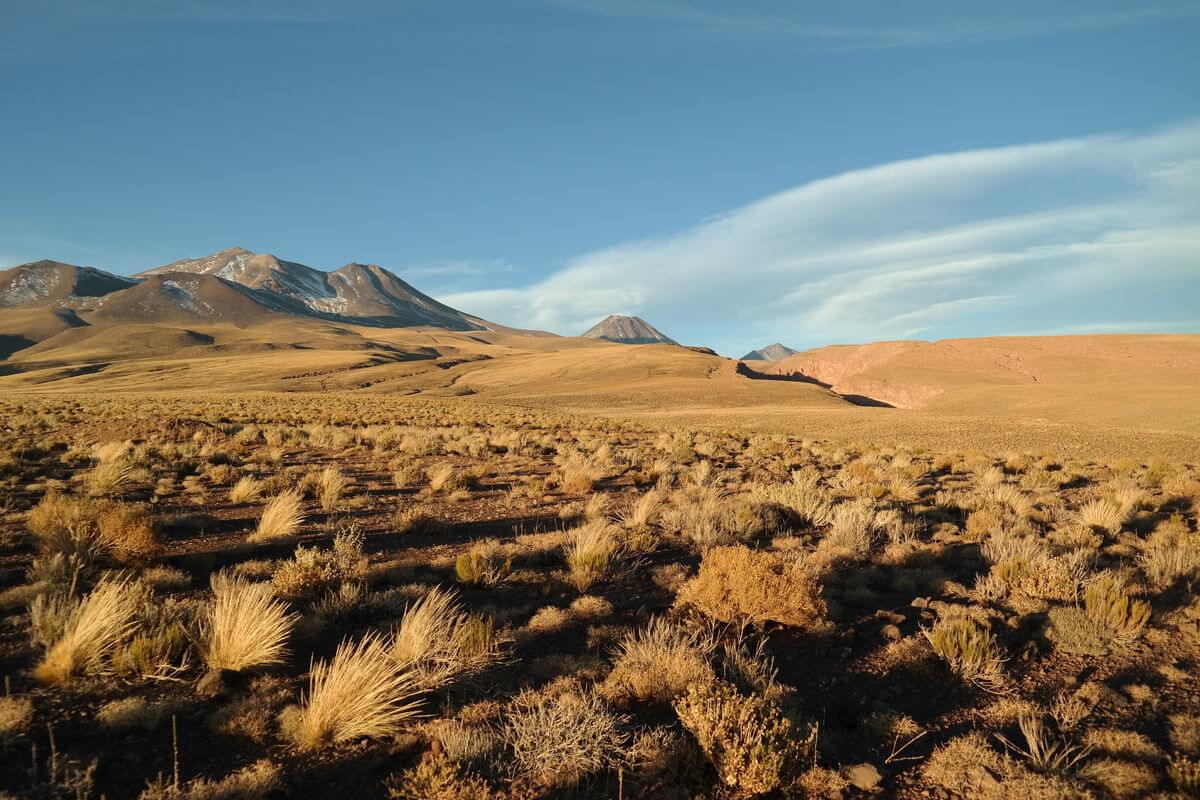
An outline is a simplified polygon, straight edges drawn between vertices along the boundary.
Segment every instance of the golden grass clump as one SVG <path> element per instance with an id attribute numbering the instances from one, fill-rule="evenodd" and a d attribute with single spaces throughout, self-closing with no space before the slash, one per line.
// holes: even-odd
<path id="1" fill-rule="evenodd" d="M 756 695 L 745 695 L 724 681 L 693 684 L 675 706 L 680 722 L 695 738 L 700 748 L 714 767 L 721 782 L 746 796 L 764 794 L 785 786 L 811 759 L 817 736 L 816 727 L 809 725 L 805 731 L 782 713 L 778 706 Z"/>
<path id="2" fill-rule="evenodd" d="M 713 644 L 661 618 L 655 618 L 645 627 L 629 635 L 618 645 L 612 670 L 606 678 L 603 692 L 612 697 L 628 697 L 641 701 L 668 702 L 683 694 L 690 685 L 715 680 L 715 675 L 708 660 Z"/>
<path id="3" fill-rule="evenodd" d="M 338 506 L 345 492 L 351 485 L 350 479 L 339 469 L 335 466 L 327 466 L 319 474 L 317 480 L 317 495 L 319 503 L 323 511 L 328 512 L 335 510 Z"/>
<path id="4" fill-rule="evenodd" d="M 204 661 L 210 668 L 236 671 L 282 664 L 287 656 L 287 642 L 298 615 L 289 613 L 285 604 L 273 598 L 271 584 L 254 583 L 223 573 L 217 573 L 210 579 L 214 598 L 205 609 L 201 624 L 201 636 Z"/>
<path id="5" fill-rule="evenodd" d="M 6 748 L 25 734 L 32 723 L 33 717 L 33 703 L 31 698 L 17 695 L 0 696 L 0 748 Z"/>
<path id="6" fill-rule="evenodd" d="M 455 562 L 455 571 L 457 579 L 465 585 L 476 588 L 494 585 L 502 581 L 510 573 L 512 565 L 512 557 L 506 556 L 496 540 L 486 540 L 472 546 L 470 550 L 457 556 Z"/>
<path id="7" fill-rule="evenodd" d="M 800 562 L 775 553 L 756 551 L 744 546 L 714 547 L 704 555 L 699 572 L 682 587 L 677 596 L 677 604 L 691 607 L 718 621 L 746 625 L 772 621 L 796 627 L 819 628 L 825 625 L 826 604 L 821 596 L 821 586 L 815 575 Z"/>
<path id="8" fill-rule="evenodd" d="M 1093 499 L 1078 509 L 1078 520 L 1084 525 L 1095 530 L 1103 531 L 1111 534 L 1119 531 L 1123 523 L 1125 515 L 1118 504 L 1104 499 Z"/>
<path id="9" fill-rule="evenodd" d="M 498 651 L 490 620 L 464 612 L 454 592 L 434 588 L 407 609 L 393 637 L 391 653 L 396 662 L 408 672 L 415 687 L 422 691 L 435 689 L 465 675 L 476 673 L 496 658 Z"/>
<path id="10" fill-rule="evenodd" d="M 1005 677 L 1002 669 L 1004 660 L 1000 655 L 994 636 L 974 621 L 963 617 L 953 617 L 939 620 L 931 629 L 922 630 L 935 653 L 945 660 L 952 671 L 964 679 L 988 691 L 997 691 L 1005 685 Z"/>
<path id="11" fill-rule="evenodd" d="M 287 737 L 305 750 L 359 738 L 385 738 L 396 734 L 405 722 L 417 717 L 420 704 L 416 698 L 418 692 L 411 675 L 395 661 L 386 642 L 376 634 L 368 634 L 357 642 L 343 641 L 331 661 L 317 661 L 310 672 L 308 693 L 300 705 L 288 710 L 280 724 Z"/>
<path id="12" fill-rule="evenodd" d="M 1130 598 L 1121 581 L 1110 573 L 1106 573 L 1087 586 L 1084 591 L 1084 607 L 1089 617 L 1109 631 L 1117 642 L 1127 644 L 1138 638 L 1149 619 L 1151 610 L 1148 603 Z"/>
<path id="13" fill-rule="evenodd" d="M 810 526 L 821 526 L 829 524 L 832 520 L 833 504 L 828 492 L 820 485 L 820 475 L 812 470 L 797 470 L 792 472 L 790 482 L 783 484 L 765 486 L 757 485 L 751 489 L 751 498 L 758 502 L 774 504 L 784 507 L 797 517 L 802 524 Z"/>
<path id="14" fill-rule="evenodd" d="M 242 504 L 255 502 L 260 499 L 263 489 L 262 481 L 252 476 L 247 475 L 239 479 L 231 488 L 229 498 L 232 504 Z"/>
<path id="15" fill-rule="evenodd" d="M 564 555 L 569 572 L 570 583 L 580 592 L 586 592 L 590 587 L 610 573 L 615 564 L 618 548 L 618 541 L 612 525 L 604 520 L 593 520 L 570 531 L 570 537 L 564 548 Z"/>
<path id="16" fill-rule="evenodd" d="M 253 543 L 264 543 L 289 539 L 298 532 L 304 519 L 301 494 L 294 490 L 288 490 L 274 497 L 266 504 L 255 531 L 248 539 Z"/>
<path id="17" fill-rule="evenodd" d="M 49 685 L 65 684 L 84 674 L 102 671 L 108 666 L 107 662 L 114 652 L 136 629 L 139 597 L 128 582 L 104 581 L 95 586 L 91 592 L 71 605 L 58 636 L 34 670 L 34 676 L 39 682 Z"/>

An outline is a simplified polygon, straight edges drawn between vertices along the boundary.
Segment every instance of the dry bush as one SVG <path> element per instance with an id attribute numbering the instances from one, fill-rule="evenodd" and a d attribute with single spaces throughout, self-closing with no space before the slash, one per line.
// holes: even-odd
<path id="1" fill-rule="evenodd" d="M 84 477 L 84 484 L 89 494 L 96 496 L 108 496 L 122 493 L 137 483 L 138 473 L 134 466 L 124 461 L 100 462 L 89 472 Z"/>
<path id="2" fill-rule="evenodd" d="M 1167 774 L 1176 788 L 1188 795 L 1194 797 L 1200 794 L 1200 762 L 1183 755 L 1176 755 L 1168 760 Z"/>
<path id="3" fill-rule="evenodd" d="M 65 556 L 76 558 L 84 563 L 90 564 L 107 554 L 108 545 L 100 534 L 98 520 L 102 506 L 99 502 L 88 498 L 68 496 L 56 493 L 48 493 L 30 510 L 26 524 L 32 534 L 40 551 L 48 554 L 61 553 Z"/>
<path id="4" fill-rule="evenodd" d="M 1116 800 L 1134 800 L 1150 796 L 1159 784 L 1159 775 L 1155 768 L 1147 764 L 1122 759 L 1102 757 L 1091 759 L 1078 768 L 1077 775 L 1086 782 L 1101 789 L 1106 797 L 1110 797 Z"/>
<path id="5" fill-rule="evenodd" d="M 751 489 L 751 498 L 758 502 L 779 505 L 789 510 L 804 524 L 810 526 L 822 526 L 828 524 L 832 518 L 833 503 L 828 493 L 820 484 L 820 475 L 812 470 L 797 470 L 792 473 L 790 482 L 785 484 L 766 486 L 757 485 Z"/>
<path id="6" fill-rule="evenodd" d="M 332 548 L 327 550 L 297 546 L 292 559 L 281 563 L 276 567 L 271 583 L 276 595 L 286 600 L 295 601 L 311 600 L 329 591 L 339 589 L 344 583 L 363 580 L 367 574 L 368 561 L 361 550 L 365 534 L 353 528 L 346 528 L 335 535 Z"/>
<path id="7" fill-rule="evenodd" d="M 504 738 L 512 753 L 514 770 L 520 775 L 543 787 L 570 787 L 579 784 L 584 778 L 621 763 L 625 737 L 621 730 L 622 720 L 610 711 L 599 696 L 592 691 L 579 689 L 554 694 L 524 693 L 514 699 L 505 721 Z"/>
<path id="8" fill-rule="evenodd" d="M 215 780 L 200 777 L 181 785 L 175 785 L 162 776 L 141 793 L 138 800 L 263 800 L 277 793 L 281 787 L 280 770 L 268 760 L 260 760 L 223 778 Z"/>
<path id="9" fill-rule="evenodd" d="M 1084 606 L 1088 617 L 1108 631 L 1115 643 L 1127 645 L 1138 638 L 1150 617 L 1150 607 L 1148 603 L 1130 598 L 1121 581 L 1110 573 L 1106 573 L 1091 583 L 1084 591 Z"/>
<path id="10" fill-rule="evenodd" d="M 443 534 L 449 530 L 449 525 L 431 513 L 421 508 L 414 507 L 398 510 L 391 516 L 391 523 L 394 530 L 397 534 L 413 534 L 429 536 Z"/>
<path id="11" fill-rule="evenodd" d="M 603 520 L 593 520 L 571 531 L 569 541 L 564 547 L 564 556 L 568 567 L 571 584 L 580 592 L 585 592 L 594 584 L 609 574 L 615 563 L 618 547 L 614 526 Z"/>
<path id="12" fill-rule="evenodd" d="M 8 695 L 0 697 L 0 749 L 6 749 L 24 735 L 31 725 L 33 717 L 33 701 L 28 697 Z"/>
<path id="13" fill-rule="evenodd" d="M 1163 524 L 1147 537 L 1139 561 L 1143 571 L 1152 583 L 1160 587 L 1168 587 L 1179 581 L 1190 581 L 1200 575 L 1200 535 L 1190 533 L 1184 524 L 1178 522 L 1174 524 Z"/>
<path id="14" fill-rule="evenodd" d="M 677 600 L 680 605 L 689 606 L 714 619 L 724 622 L 742 624 L 759 624 L 770 621 L 793 626 L 813 628 L 823 627 L 826 608 L 817 577 L 800 563 L 777 554 L 755 551 L 743 546 L 713 548 L 705 554 L 698 574 L 680 589 Z"/>
<path id="15" fill-rule="evenodd" d="M 392 800 L 489 800 L 493 795 L 486 781 L 465 771 L 456 763 L 445 756 L 422 759 L 417 765 L 400 774 L 392 776 L 387 781 L 388 797 Z"/>
<path id="16" fill-rule="evenodd" d="M 351 487 L 351 480 L 335 466 L 327 466 L 319 474 L 316 481 L 317 495 L 322 511 L 331 512 L 337 508 L 345 491 Z"/>
<path id="17" fill-rule="evenodd" d="M 82 674 L 99 672 L 108 666 L 107 662 L 119 645 L 132 634 L 137 624 L 138 595 L 128 583 L 104 581 L 73 605 L 64 621 L 60 636 L 51 643 L 47 652 L 34 670 L 34 676 L 43 684 L 65 684 Z"/>
<path id="18" fill-rule="evenodd" d="M 564 492 L 578 494 L 590 492 L 594 486 L 604 475 L 604 471 L 600 466 L 581 454 L 574 452 L 561 459 L 560 469 L 555 475 L 555 482 Z"/>
<path id="19" fill-rule="evenodd" d="M 242 504 L 255 502 L 260 499 L 263 491 L 262 482 L 253 476 L 244 476 L 237 481 L 230 490 L 229 499 L 232 504 Z"/>
<path id="20" fill-rule="evenodd" d="M 1172 747 L 1176 750 L 1190 756 L 1200 755 L 1200 715 L 1193 713 L 1178 713 L 1170 716 L 1169 721 L 1170 728 L 1169 737 Z"/>
<path id="21" fill-rule="evenodd" d="M 1014 743 L 1005 738 L 1001 737 L 1006 746 L 1023 757 L 1037 770 L 1044 773 L 1059 773 L 1068 771 L 1090 754 L 1091 747 L 1076 745 L 1052 733 L 1039 714 L 1022 714 L 1018 720 L 1018 726 L 1024 740 L 1023 746 Z"/>
<path id="22" fill-rule="evenodd" d="M 472 546 L 470 550 L 457 556 L 455 563 L 456 578 L 465 585 L 473 587 L 492 586 L 504 580 L 511 571 L 512 559 L 504 553 L 503 549 L 496 540 L 485 540 Z"/>
<path id="23" fill-rule="evenodd" d="M 448 493 L 468 489 L 474 484 L 475 480 L 473 476 L 457 468 L 452 463 L 446 463 L 436 467 L 431 468 L 426 471 L 430 490 L 437 492 L 443 492 Z"/>
<path id="24" fill-rule="evenodd" d="M 815 725 L 803 730 L 782 713 L 778 706 L 756 695 L 743 695 L 733 686 L 722 681 L 692 685 L 685 696 L 674 704 L 682 725 L 694 736 L 700 748 L 713 765 L 721 782 L 747 795 L 763 794 L 784 787 L 810 761 L 815 747 L 817 733 Z"/>
<path id="25" fill-rule="evenodd" d="M 830 530 L 821 541 L 821 547 L 848 552 L 859 558 L 868 555 L 878 532 L 879 525 L 874 505 L 871 501 L 865 499 L 850 503 L 843 503 L 833 507 Z"/>
<path id="26" fill-rule="evenodd" d="M 254 533 L 250 535 L 249 541 L 253 543 L 264 543 L 290 539 L 298 532 L 304 519 L 301 493 L 294 490 L 289 490 L 274 497 L 266 505 Z"/>
<path id="27" fill-rule="evenodd" d="M 128 732 L 137 730 L 154 731 L 166 716 L 171 713 L 172 707 L 169 703 L 156 703 L 137 696 L 133 696 L 106 703 L 99 708 L 96 714 L 97 721 L 105 728 L 120 732 Z"/>
<path id="28" fill-rule="evenodd" d="M 145 506 L 115 503 L 103 505 L 97 520 L 100 536 L 107 546 L 109 554 L 117 563 L 124 565 L 143 564 L 159 555 L 162 550 L 162 542 L 155 529 L 153 519 Z"/>
<path id="29" fill-rule="evenodd" d="M 395 633 L 392 643 L 392 656 L 409 674 L 415 687 L 423 691 L 435 689 L 463 676 L 476 673 L 496 659 L 498 649 L 490 621 L 464 612 L 454 593 L 434 588 L 407 609 Z"/>
<path id="30" fill-rule="evenodd" d="M 972 620 L 960 617 L 939 620 L 931 629 L 922 630 L 935 653 L 945 660 L 953 672 L 968 681 L 986 690 L 995 691 L 1004 686 L 1003 659 L 1000 655 L 995 639 L 987 630 Z"/>
<path id="31" fill-rule="evenodd" d="M 417 716 L 419 708 L 413 679 L 393 658 L 386 643 L 375 634 L 368 634 L 356 643 L 346 640 L 340 645 L 331 661 L 319 661 L 311 668 L 307 695 L 299 707 L 294 707 L 281 720 L 281 726 L 286 736 L 306 750 L 359 738 L 383 738 L 396 734 L 403 723 Z"/>
<path id="32" fill-rule="evenodd" d="M 271 585 L 263 583 L 254 583 L 222 573 L 212 575 L 211 584 L 214 598 L 205 609 L 201 621 L 201 637 L 204 661 L 211 668 L 237 671 L 276 665 L 284 662 L 287 656 L 287 641 L 299 615 L 289 613 L 285 604 L 273 598 Z"/>
<path id="33" fill-rule="evenodd" d="M 646 627 L 631 634 L 621 642 L 613 659 L 614 665 L 604 684 L 604 693 L 611 697 L 630 697 L 640 701 L 668 702 L 683 694 L 690 685 L 711 681 L 716 678 L 707 659 L 712 650 L 712 643 L 660 618 L 652 620 Z"/>

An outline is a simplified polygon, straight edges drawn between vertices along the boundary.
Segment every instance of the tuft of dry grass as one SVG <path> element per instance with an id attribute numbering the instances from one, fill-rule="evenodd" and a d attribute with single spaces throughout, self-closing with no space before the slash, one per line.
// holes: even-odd
<path id="1" fill-rule="evenodd" d="M 32 723 L 33 717 L 33 702 L 29 697 L 10 695 L 0 696 L 0 748 L 6 749 L 26 733 Z"/>
<path id="2" fill-rule="evenodd" d="M 392 656 L 386 642 L 376 634 L 368 634 L 357 642 L 343 641 L 331 661 L 318 661 L 310 670 L 309 689 L 301 704 L 281 721 L 285 734 L 303 749 L 311 749 L 359 738 L 385 738 L 397 733 L 403 723 L 417 717 L 420 705 L 416 697 L 418 691 L 410 673 L 402 668 Z"/>
<path id="3" fill-rule="evenodd" d="M 568 541 L 564 548 L 564 555 L 569 571 L 570 582 L 579 592 L 585 592 L 597 582 L 607 576 L 615 564 L 618 547 L 618 542 L 612 525 L 604 520 L 593 520 L 572 530 Z"/>
<path id="4" fill-rule="evenodd" d="M 475 673 L 494 660 L 497 654 L 497 645 L 490 623 L 463 610 L 454 593 L 434 588 L 407 609 L 392 639 L 392 656 L 401 667 L 408 671 L 415 686 L 422 691 L 438 688 L 463 675 Z"/>
<path id="5" fill-rule="evenodd" d="M 715 674 L 707 659 L 712 650 L 712 643 L 682 629 L 661 618 L 655 618 L 645 627 L 627 636 L 618 646 L 614 659 L 614 665 L 604 684 L 604 692 L 611 697 L 630 697 L 640 701 L 668 702 L 685 693 L 690 685 L 715 680 Z"/>
<path id="6" fill-rule="evenodd" d="M 298 532 L 304 519 L 301 494 L 293 489 L 273 497 L 266 505 L 255 531 L 248 539 L 253 543 L 264 543 L 289 539 Z"/>
<path id="7" fill-rule="evenodd" d="M 319 474 L 317 480 L 317 492 L 318 500 L 323 511 L 328 512 L 335 510 L 338 506 L 345 492 L 351 485 L 350 479 L 339 469 L 335 466 L 327 466 Z"/>
<path id="8" fill-rule="evenodd" d="M 201 637 L 204 660 L 211 669 L 241 670 L 271 666 L 283 663 L 287 656 L 287 640 L 299 615 L 288 613 L 287 606 L 273 597 L 271 584 L 255 583 L 223 573 L 217 573 L 210 579 L 214 598 L 204 611 L 201 623 Z"/>
<path id="9" fill-rule="evenodd" d="M 974 621 L 960 617 L 939 620 L 931 629 L 921 629 L 934 651 L 944 659 L 952 671 L 964 679 L 988 691 L 998 691 L 1006 684 L 1002 666 L 1005 661 L 1000 655 L 994 636 Z"/>
<path id="10" fill-rule="evenodd" d="M 1078 517 L 1080 523 L 1092 529 L 1106 532 L 1111 534 L 1119 531 L 1123 523 L 1125 515 L 1120 506 L 1113 502 L 1103 499 L 1093 499 L 1079 508 Z"/>
<path id="11" fill-rule="evenodd" d="M 104 670 L 106 661 L 124 640 L 132 634 L 137 624 L 138 595 L 127 582 L 103 581 L 73 606 L 66 617 L 60 634 L 34 669 L 34 676 L 39 682 L 49 685 L 66 684 L 82 674 Z"/>
<path id="12" fill-rule="evenodd" d="M 242 504 L 254 502 L 260 499 L 263 489 L 263 482 L 252 476 L 243 476 L 231 487 L 229 498 L 232 504 Z"/>

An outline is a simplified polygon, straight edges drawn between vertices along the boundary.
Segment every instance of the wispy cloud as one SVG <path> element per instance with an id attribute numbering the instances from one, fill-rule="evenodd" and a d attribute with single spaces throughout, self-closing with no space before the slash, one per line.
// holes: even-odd
<path id="1" fill-rule="evenodd" d="M 970 43 L 1075 32 L 1133 27 L 1180 19 L 1200 17 L 1200 4 L 1189 0 L 1171 3 L 1142 4 L 1135 8 L 1102 10 L 1096 7 L 1074 13 L 1022 14 L 1005 17 L 971 16 L 954 18 L 953 14 L 942 14 L 944 21 L 908 26 L 879 25 L 867 26 L 821 23 L 811 6 L 752 3 L 707 3 L 696 0 L 545 0 L 552 5 L 591 15 L 652 21 L 689 27 L 725 35 L 805 40 L 836 47 L 859 48 L 891 48 L 956 43 Z"/>
<path id="2" fill-rule="evenodd" d="M 446 299 L 451 304 L 499 321 L 576 334 L 609 312 L 640 313 L 675 338 L 719 346 L 726 353 L 775 340 L 801 345 L 920 336 L 1009 333 L 1159 317 L 1188 319 L 1200 296 L 1200 120 L 1146 134 L 1098 136 L 930 156 L 863 169 L 808 183 L 710 219 L 670 237 L 629 243 L 580 256 L 544 280 L 524 288 L 455 293 Z"/>

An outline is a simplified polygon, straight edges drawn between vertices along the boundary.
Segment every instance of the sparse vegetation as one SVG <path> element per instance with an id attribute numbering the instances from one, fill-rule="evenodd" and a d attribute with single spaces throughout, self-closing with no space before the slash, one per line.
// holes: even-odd
<path id="1" fill-rule="evenodd" d="M 1200 472 L 1194 464 L 1082 459 L 1059 452 L 939 452 L 773 436 L 646 428 L 437 400 L 296 395 L 213 398 L 201 413 L 189 402 L 104 395 L 77 401 L 105 435 L 98 448 L 46 430 L 82 430 L 83 411 L 55 397 L 0 399 L 14 436 L 0 447 L 0 533 L 6 581 L 0 602 L 9 636 L 0 643 L 11 686 L 0 693 L 0 782 L 25 788 L 36 745 L 40 790 L 70 784 L 115 797 L 262 797 L 299 788 L 295 770 L 368 796 L 468 798 L 556 796 L 736 797 L 845 795 L 986 797 L 997 788 L 1031 797 L 1148 797 L 1194 791 L 1200 745 L 1193 652 L 1200 612 L 1189 591 L 1200 576 Z M 109 463 L 130 469 L 131 481 L 94 492 L 93 473 Z M 59 754 L 58 783 L 47 783 L 51 731 Z M 183 769 L 176 786 L 168 748 L 177 736 Z M 810 720 L 822 720 L 820 749 Z"/>

